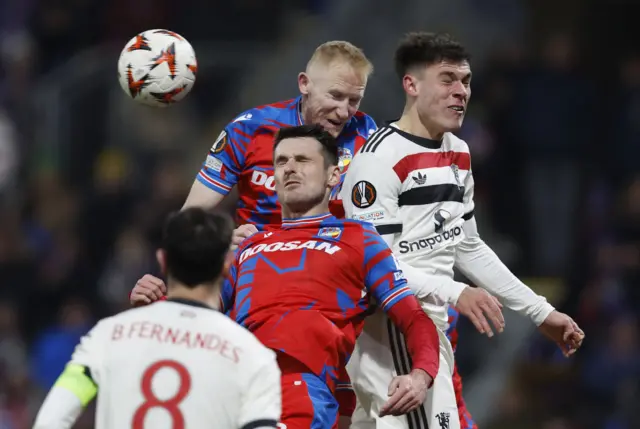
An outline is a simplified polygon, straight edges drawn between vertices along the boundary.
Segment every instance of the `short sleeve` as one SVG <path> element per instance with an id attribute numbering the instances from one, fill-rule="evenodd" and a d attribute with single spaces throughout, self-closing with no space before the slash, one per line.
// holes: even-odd
<path id="1" fill-rule="evenodd" d="M 227 195 L 238 181 L 238 178 L 244 167 L 246 150 L 251 140 L 252 133 L 250 129 L 250 123 L 240 120 L 228 124 L 219 135 L 213 144 L 198 174 L 196 179 L 210 189 L 215 191 L 223 195 Z"/>
<path id="2" fill-rule="evenodd" d="M 399 179 L 391 167 L 373 153 L 359 153 L 354 158 L 347 172 L 341 193 L 341 197 L 345 210 L 346 218 L 372 223 L 389 244 L 392 244 L 394 235 L 402 233 L 402 222 L 399 216 L 398 200 L 401 184 Z M 390 241 L 386 236 L 392 237 Z"/>

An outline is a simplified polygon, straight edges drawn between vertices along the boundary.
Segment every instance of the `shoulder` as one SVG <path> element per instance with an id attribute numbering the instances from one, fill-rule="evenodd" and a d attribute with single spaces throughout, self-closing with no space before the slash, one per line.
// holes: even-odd
<path id="1" fill-rule="evenodd" d="M 466 153 L 470 153 L 468 144 L 463 140 L 456 136 L 455 134 L 449 132 L 445 134 L 443 140 L 443 145 L 445 146 L 445 150 L 449 151 Z"/>
<path id="2" fill-rule="evenodd" d="M 347 173 L 353 171 L 353 175 L 357 170 L 359 173 L 372 171 L 379 172 L 392 170 L 395 164 L 403 157 L 404 149 L 403 143 L 400 136 L 396 134 L 393 127 L 383 126 L 372 133 L 364 144 L 353 158 Z"/>
<path id="3" fill-rule="evenodd" d="M 367 141 L 357 154 L 370 154 L 374 157 L 389 161 L 394 159 L 402 153 L 406 151 L 404 147 L 407 145 L 403 142 L 404 138 L 397 133 L 394 127 L 388 125 L 384 125 L 376 131 L 370 135 Z"/>
<path id="4" fill-rule="evenodd" d="M 281 116 L 286 114 L 290 114 L 296 105 L 296 99 L 293 99 L 284 101 L 258 106 L 240 113 L 227 125 L 228 132 L 240 128 L 254 133 L 261 129 L 272 131 L 275 130 L 274 125 Z"/>
<path id="5" fill-rule="evenodd" d="M 375 229 L 369 222 L 353 219 L 346 219 L 342 221 L 345 223 L 345 228 L 349 228 L 354 230 L 355 231 L 365 232 L 366 231 L 375 231 Z"/>
<path id="6" fill-rule="evenodd" d="M 373 134 L 377 129 L 376 123 L 372 117 L 365 113 L 358 110 L 351 120 L 350 127 L 359 134 L 365 138 L 367 138 Z"/>
<path id="7" fill-rule="evenodd" d="M 372 224 L 368 222 L 355 219 L 339 219 L 335 225 L 328 223 L 327 224 L 323 223 L 322 226 L 325 227 L 338 226 L 347 233 L 353 236 L 360 236 L 365 235 L 372 232 L 377 233 L 375 228 Z"/>
<path id="8" fill-rule="evenodd" d="M 160 307 L 167 303 L 164 301 L 158 301 L 148 305 L 127 309 L 113 315 L 100 320 L 96 326 L 108 327 L 112 327 L 115 325 L 125 323 L 132 320 L 140 320 L 141 316 L 146 317 L 154 313 L 158 312 Z"/>

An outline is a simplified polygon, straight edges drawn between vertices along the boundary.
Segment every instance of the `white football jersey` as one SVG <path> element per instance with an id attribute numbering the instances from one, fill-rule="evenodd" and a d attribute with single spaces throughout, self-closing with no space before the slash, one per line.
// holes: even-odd
<path id="1" fill-rule="evenodd" d="M 214 427 L 232 429 L 276 426 L 281 414 L 280 372 L 276 362 L 275 353 L 265 347 L 248 331 L 217 311 L 190 301 L 172 300 L 130 310 L 100 321 L 82 340 L 73 354 L 71 363 L 86 367 L 98 388 L 96 419 L 96 429 L 148 428 L 159 429 L 202 429 Z"/>
<path id="2" fill-rule="evenodd" d="M 371 222 L 388 243 L 399 260 L 427 274 L 452 278 L 457 244 L 465 238 L 463 224 L 473 216 L 473 178 L 471 173 L 469 149 L 466 142 L 447 132 L 441 142 L 410 135 L 392 124 L 383 127 L 373 134 L 353 159 L 347 172 L 341 192 L 346 217 Z M 436 322 L 446 323 L 446 302 L 431 302 L 439 307 Z M 432 306 L 424 309 L 434 316 Z"/>

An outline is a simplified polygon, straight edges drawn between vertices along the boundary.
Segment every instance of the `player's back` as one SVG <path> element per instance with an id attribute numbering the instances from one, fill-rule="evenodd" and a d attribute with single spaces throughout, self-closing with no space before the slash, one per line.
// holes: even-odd
<path id="1" fill-rule="evenodd" d="M 301 108 L 301 97 L 289 100 L 257 107 L 244 112 L 226 126 L 212 147 L 197 177 L 198 181 L 214 191 L 226 195 L 234 186 L 238 187 L 239 199 L 236 214 L 238 224 L 250 223 L 259 226 L 268 225 L 279 225 L 281 221 L 281 209 L 276 197 L 273 170 L 273 148 L 275 135 L 280 128 L 302 125 Z M 345 126 L 338 139 L 340 164 L 345 173 L 353 156 L 365 142 L 367 137 L 377 128 L 372 118 L 361 112 L 357 112 Z M 343 217 L 342 203 L 337 202 L 332 205 L 332 212 Z M 337 199 L 340 193 L 337 186 L 331 197 Z"/>
<path id="2" fill-rule="evenodd" d="M 102 321 L 75 353 L 73 361 L 88 366 L 99 390 L 97 412 L 98 429 L 142 428 L 205 429 L 213 425 L 218 428 L 239 428 L 258 421 L 270 420 L 274 427 L 279 416 L 280 397 L 260 398 L 268 389 L 261 389 L 263 383 L 273 382 L 273 372 L 277 370 L 274 353 L 261 345 L 253 335 L 219 312 L 191 301 L 170 300 L 122 313 Z M 277 384 L 280 375 L 278 370 L 275 376 Z"/>

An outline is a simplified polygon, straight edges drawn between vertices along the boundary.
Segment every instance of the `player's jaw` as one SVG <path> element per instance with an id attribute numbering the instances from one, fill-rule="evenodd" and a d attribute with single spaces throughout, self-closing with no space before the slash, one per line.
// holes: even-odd
<path id="1" fill-rule="evenodd" d="M 335 117 L 326 117 L 326 119 L 321 119 L 318 123 L 327 131 L 334 137 L 338 137 L 344 128 L 344 127 L 350 118 L 351 120 L 351 116 L 347 116 L 346 118 L 342 119 L 336 117 L 336 115 L 331 115 Z"/>
<path id="2" fill-rule="evenodd" d="M 443 117 L 443 126 L 448 129 L 445 131 L 455 131 L 461 128 L 463 122 L 467 107 L 466 102 L 460 99 L 456 99 L 452 100 L 448 100 L 444 103 L 446 107 L 443 112 L 442 119 Z"/>

